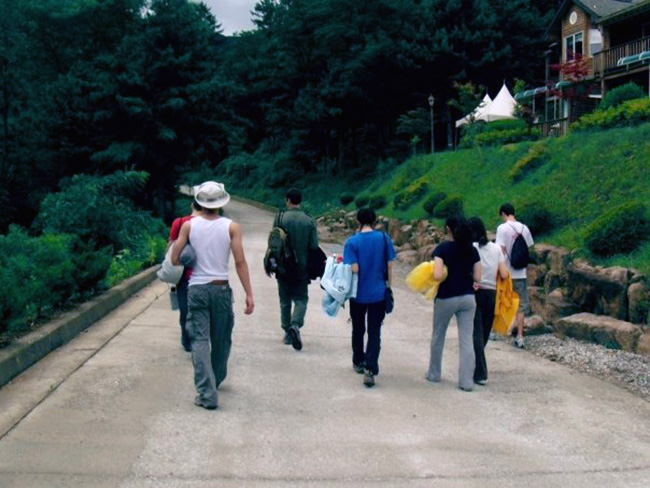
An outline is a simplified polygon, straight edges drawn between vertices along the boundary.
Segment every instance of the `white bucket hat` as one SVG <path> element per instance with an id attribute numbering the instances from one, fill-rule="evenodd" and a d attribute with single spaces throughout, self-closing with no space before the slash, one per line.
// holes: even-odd
<path id="1" fill-rule="evenodd" d="M 214 209 L 223 207 L 229 202 L 230 196 L 226 191 L 224 185 L 220 183 L 212 181 L 208 181 L 194 187 L 194 196 L 197 203 L 202 207 L 209 209 Z"/>

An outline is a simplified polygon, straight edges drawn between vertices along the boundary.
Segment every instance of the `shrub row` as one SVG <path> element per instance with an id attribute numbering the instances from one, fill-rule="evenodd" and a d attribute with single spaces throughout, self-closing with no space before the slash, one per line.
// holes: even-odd
<path id="1" fill-rule="evenodd" d="M 620 105 L 611 107 L 603 110 L 596 110 L 595 112 L 583 116 L 571 126 L 571 131 L 579 131 L 589 129 L 604 129 L 609 128 L 639 125 L 643 123 L 650 122 L 650 97 L 643 99 L 637 99 L 624 102 Z"/>
<path id="2" fill-rule="evenodd" d="M 517 128 L 519 129 L 514 129 L 490 132 L 483 133 L 476 136 L 475 143 L 484 146 L 498 146 L 506 144 L 516 143 L 526 141 L 536 141 L 542 137 L 541 131 L 535 129 L 531 130 L 524 128 Z"/>
<path id="3" fill-rule="evenodd" d="M 621 253 L 628 253 L 633 251 L 650 239 L 650 221 L 647 215 L 647 208 L 639 202 L 633 201 L 614 208 L 597 219 L 586 229 L 584 238 L 586 247 L 592 252 L 597 255 L 606 257 Z"/>
<path id="4" fill-rule="evenodd" d="M 405 210 L 409 208 L 417 201 L 426 194 L 428 188 L 428 184 L 425 178 L 420 178 L 408 186 L 402 191 L 396 194 L 393 201 L 394 206 L 396 209 Z"/>
<path id="5" fill-rule="evenodd" d="M 60 192 L 48 195 L 43 201 L 32 232 L 41 235 L 31 236 L 15 225 L 6 236 L 0 236 L 0 275 L 6 291 L 0 295 L 0 333 L 11 335 L 25 328 L 31 323 L 76 300 L 92 295 L 98 290 L 115 284 L 162 259 L 166 246 L 166 228 L 162 221 L 137 208 L 131 198 L 141 192 L 147 178 L 147 173 L 128 171 L 106 176 L 78 175 L 62 183 Z"/>
<path id="6" fill-rule="evenodd" d="M 550 153 L 547 148 L 545 141 L 542 141 L 535 144 L 531 147 L 526 155 L 519 159 L 509 174 L 510 179 L 515 182 L 520 180 L 531 171 L 539 167 L 549 160 L 550 156 Z"/>

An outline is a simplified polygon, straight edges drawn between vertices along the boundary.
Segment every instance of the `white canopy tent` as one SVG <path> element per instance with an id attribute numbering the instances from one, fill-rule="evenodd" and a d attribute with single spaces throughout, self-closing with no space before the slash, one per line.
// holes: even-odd
<path id="1" fill-rule="evenodd" d="M 490 122 L 507 119 L 515 119 L 514 111 L 516 102 L 512 96 L 504 83 L 496 98 L 492 101 L 487 93 L 482 102 L 474 111 L 471 115 L 467 115 L 461 119 L 456 121 L 456 128 L 469 124 L 472 117 L 476 121 L 480 120 L 486 122 Z"/>
<path id="2" fill-rule="evenodd" d="M 498 94 L 492 102 L 484 112 L 482 120 L 490 122 L 507 119 L 514 119 L 516 118 L 514 114 L 516 103 L 515 99 L 512 96 L 504 83 Z"/>
<path id="3" fill-rule="evenodd" d="M 483 99 L 479 105 L 472 113 L 467 115 L 461 119 L 457 120 L 455 124 L 457 128 L 470 123 L 472 116 L 474 120 L 483 120 L 481 117 L 482 115 L 487 109 L 492 102 L 492 100 L 487 92 Z"/>

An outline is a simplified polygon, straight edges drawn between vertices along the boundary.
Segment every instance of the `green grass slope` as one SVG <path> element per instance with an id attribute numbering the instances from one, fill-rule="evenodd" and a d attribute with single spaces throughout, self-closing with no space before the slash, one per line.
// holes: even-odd
<path id="1" fill-rule="evenodd" d="M 611 208 L 631 200 L 637 200 L 650 205 L 650 123 L 638 127 L 574 134 L 564 137 L 544 141 L 547 156 L 539 166 L 514 183 L 509 175 L 518 161 L 528 153 L 534 143 L 523 143 L 496 148 L 472 149 L 415 157 L 402 164 L 391 178 L 369 193 L 386 195 L 389 203 L 380 213 L 406 220 L 429 217 L 422 206 L 426 195 L 406 210 L 394 209 L 393 196 L 419 178 L 424 178 L 428 184 L 428 195 L 440 191 L 465 198 L 465 215 L 482 217 L 488 228 L 495 229 L 499 222 L 498 207 L 507 200 L 517 206 L 534 201 L 543 202 L 549 210 L 563 221 L 563 225 L 549 235 L 537 237 L 537 241 L 544 241 L 568 247 L 602 264 L 618 264 L 640 268 L 650 273 L 650 244 L 627 256 L 616 256 L 605 261 L 589 255 L 584 249 L 583 233 L 588 224 Z"/>

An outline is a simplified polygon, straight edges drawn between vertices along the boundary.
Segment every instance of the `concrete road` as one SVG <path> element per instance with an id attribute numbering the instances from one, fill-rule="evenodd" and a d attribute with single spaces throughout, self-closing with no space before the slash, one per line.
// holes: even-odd
<path id="1" fill-rule="evenodd" d="M 242 288 L 235 282 L 237 316 L 229 376 L 223 386 L 218 411 L 206 411 L 193 405 L 192 367 L 188 355 L 180 347 L 177 313 L 170 310 L 164 283 L 154 284 L 74 341 L 46 358 L 0 391 L 0 488 L 108 487 L 114 488 L 311 487 L 627 487 L 650 487 L 650 405 L 624 390 L 498 342 L 489 344 L 490 384 L 467 394 L 457 389 L 457 341 L 451 328 L 444 360 L 443 383 L 425 382 L 432 318 L 432 304 L 400 287 L 396 291 L 396 312 L 385 321 L 378 385 L 368 390 L 351 368 L 350 329 L 345 311 L 332 320 L 320 311 L 321 290 L 312 284 L 311 300 L 303 335 L 305 347 L 300 353 L 282 343 L 275 283 L 263 274 L 261 263 L 272 215 L 234 202 L 227 211 L 244 225 L 244 242 L 253 278 L 257 308 L 253 316 L 243 316 Z"/>

